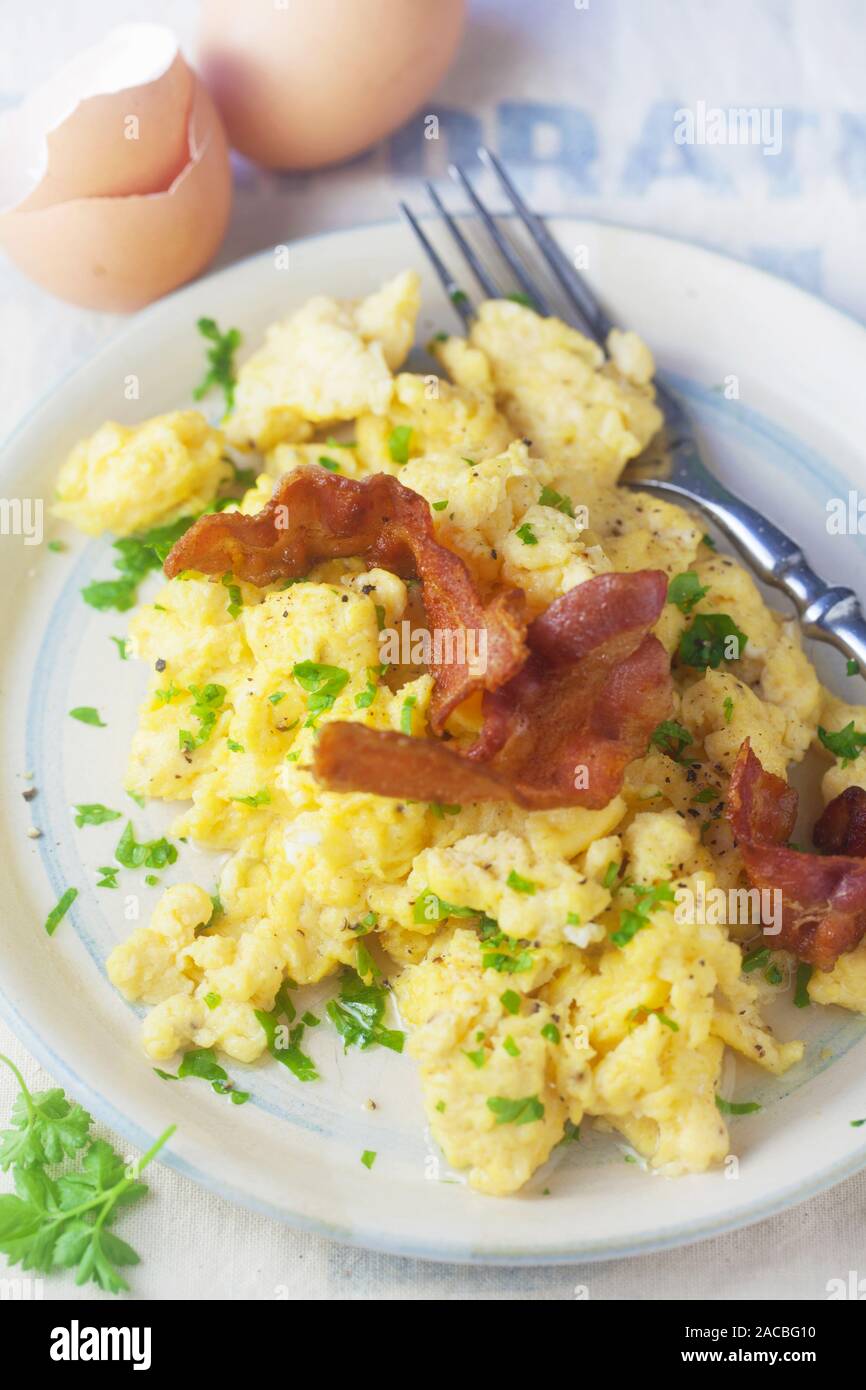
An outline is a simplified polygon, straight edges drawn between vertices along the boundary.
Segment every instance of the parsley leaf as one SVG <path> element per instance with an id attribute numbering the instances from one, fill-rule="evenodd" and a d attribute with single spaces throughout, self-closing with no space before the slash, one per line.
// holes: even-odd
<path id="1" fill-rule="evenodd" d="M 746 1102 L 738 1103 L 728 1101 L 717 1095 L 715 1098 L 716 1105 L 720 1113 L 730 1115 L 743 1115 L 758 1112 L 761 1108 L 760 1104 L 753 1102 Z"/>
<path id="2" fill-rule="evenodd" d="M 132 869 L 144 867 L 150 869 L 162 869 L 176 861 L 178 856 L 177 849 L 164 837 L 147 842 L 136 842 L 132 821 L 128 821 L 115 852 L 115 857 L 124 868 Z"/>
<path id="3" fill-rule="evenodd" d="M 723 660 L 730 661 L 741 659 L 748 640 L 729 615 L 720 613 L 696 615 L 690 627 L 682 634 L 679 645 L 679 659 L 683 664 L 701 669 L 717 669 Z"/>
<path id="4" fill-rule="evenodd" d="M 538 501 L 540 505 L 551 507 L 573 518 L 575 514 L 573 503 L 569 497 L 558 492 L 548 485 L 543 485 Z"/>
<path id="5" fill-rule="evenodd" d="M 388 437 L 388 449 L 391 460 L 396 463 L 403 464 L 408 463 L 410 444 L 413 431 L 413 426 L 396 426 Z"/>
<path id="6" fill-rule="evenodd" d="M 294 678 L 309 695 L 307 702 L 308 716 L 304 727 L 314 727 L 317 720 L 323 712 L 332 708 L 337 697 L 349 681 L 349 672 L 343 668 L 309 661 L 294 664 L 292 672 Z"/>
<path id="7" fill-rule="evenodd" d="M 60 922 L 78 896 L 78 888 L 70 887 L 63 894 L 53 909 L 49 913 L 45 923 L 45 930 L 48 935 L 52 936 Z"/>
<path id="8" fill-rule="evenodd" d="M 546 1109 L 536 1095 L 517 1099 L 510 1099 L 496 1096 L 487 1098 L 486 1104 L 496 1117 L 496 1125 L 508 1123 L 520 1125 L 542 1119 Z"/>
<path id="9" fill-rule="evenodd" d="M 187 1077 L 196 1077 L 207 1081 L 217 1094 L 230 1096 L 232 1103 L 237 1105 L 245 1103 L 250 1099 L 250 1093 L 236 1090 L 224 1068 L 217 1063 L 213 1048 L 199 1048 L 187 1051 L 182 1058 L 176 1077 L 164 1072 L 157 1073 L 165 1079 L 183 1079 Z"/>
<path id="10" fill-rule="evenodd" d="M 538 539 L 529 523 L 524 523 L 516 529 L 516 534 L 524 545 L 533 546 L 538 544 Z"/>
<path id="11" fill-rule="evenodd" d="M 506 881 L 507 886 L 518 892 L 529 895 L 534 895 L 536 891 L 536 883 L 521 876 L 516 871 L 512 870 L 509 874 Z"/>
<path id="12" fill-rule="evenodd" d="M 272 1057 L 290 1070 L 299 1082 L 311 1082 L 319 1079 L 319 1074 L 311 1058 L 300 1049 L 305 1029 L 305 1021 L 313 1016 L 304 1015 L 304 1020 L 291 1029 L 286 1026 L 293 1022 L 296 1016 L 295 1008 L 289 996 L 288 988 L 285 982 L 281 985 L 272 1012 L 255 1010 L 256 1017 L 265 1032 L 268 1050 Z M 287 1024 L 280 1021 L 281 1017 L 285 1017 Z"/>
<path id="13" fill-rule="evenodd" d="M 856 730 L 853 720 L 837 732 L 828 732 L 823 726 L 818 726 L 818 735 L 822 745 L 836 757 L 841 760 L 841 767 L 845 768 L 858 758 L 866 746 L 866 733 Z"/>
<path id="14" fill-rule="evenodd" d="M 125 1160 L 104 1140 L 90 1140 L 91 1117 L 79 1105 L 69 1102 L 60 1088 L 31 1095 L 19 1071 L 5 1056 L 0 1059 L 15 1075 L 21 1091 L 12 1111 L 13 1128 L 0 1134 L 0 1168 L 14 1167 L 16 1193 L 0 1196 L 0 1249 L 11 1263 L 46 1274 L 57 1268 L 75 1268 L 78 1286 L 90 1280 L 109 1293 L 129 1289 L 118 1268 L 139 1262 L 136 1252 L 109 1229 L 119 1209 L 140 1199 L 148 1190 L 139 1175 L 174 1132 L 174 1125 L 167 1129 L 130 1172 Z M 81 1166 L 51 1178 L 44 1168 L 76 1156 L 84 1149 Z"/>
<path id="15" fill-rule="evenodd" d="M 96 709 L 92 707 L 77 707 L 69 711 L 69 715 L 80 722 L 97 727 L 107 727 Z"/>
<path id="16" fill-rule="evenodd" d="M 668 586 L 667 602 L 678 607 L 682 613 L 688 615 L 696 605 L 708 592 L 708 586 L 701 585 L 697 572 L 688 571 L 675 575 Z"/>
<path id="17" fill-rule="evenodd" d="M 346 970 L 343 975 L 338 998 L 327 1003 L 327 1013 L 344 1043 L 344 1052 L 351 1046 L 357 1046 L 364 1050 L 377 1044 L 402 1053 L 405 1037 L 403 1032 L 385 1027 L 382 1022 L 387 1002 L 387 990 L 384 985 L 374 982 L 367 984 L 353 970 Z"/>
<path id="18" fill-rule="evenodd" d="M 74 806 L 76 827 L 80 828 L 86 825 L 100 825 L 121 818 L 121 813 L 112 810 L 99 803 L 85 803 Z"/>
<path id="19" fill-rule="evenodd" d="M 665 903 L 675 902 L 675 893 L 669 882 L 664 881 L 653 885 L 629 884 L 636 901 L 634 909 L 626 909 L 621 913 L 619 929 L 611 935 L 611 941 L 620 948 L 625 947 L 639 931 L 650 925 L 649 916 Z"/>
<path id="20" fill-rule="evenodd" d="M 205 317 L 197 319 L 197 328 L 200 334 L 212 344 L 206 351 L 208 367 L 202 380 L 192 393 L 193 400 L 200 400 L 213 386 L 221 389 L 225 399 L 225 414 L 229 414 L 234 407 L 234 396 L 236 381 L 234 354 L 241 342 L 241 334 L 237 328 L 231 328 L 225 334 L 221 333 L 215 320 Z"/>
<path id="21" fill-rule="evenodd" d="M 693 738 L 689 730 L 674 720 L 665 720 L 658 725 L 650 736 L 650 746 L 656 746 L 665 754 L 675 761 L 679 761 L 683 752 L 687 746 L 693 742 Z"/>

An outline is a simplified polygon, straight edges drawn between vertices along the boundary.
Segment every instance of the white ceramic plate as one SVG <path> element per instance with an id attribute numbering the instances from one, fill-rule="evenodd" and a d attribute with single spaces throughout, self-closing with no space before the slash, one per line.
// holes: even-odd
<path id="1" fill-rule="evenodd" d="M 807 1060 L 778 1083 L 737 1062 L 736 1095 L 761 1101 L 761 1113 L 731 1123 L 738 1168 L 668 1181 L 625 1162 L 614 1138 L 585 1132 L 584 1142 L 561 1150 L 523 1195 L 505 1201 L 480 1197 L 446 1171 L 426 1135 L 412 1061 L 380 1049 L 344 1057 L 325 1025 L 307 1036 L 324 1082 L 302 1086 L 268 1060 L 252 1069 L 229 1067 L 254 1101 L 237 1108 L 196 1080 L 172 1086 L 157 1078 L 138 1047 L 138 1018 L 108 984 L 103 964 L 112 946 L 132 929 L 123 912 L 133 882 L 145 918 L 158 891 L 123 871 L 120 892 L 95 889 L 95 868 L 110 861 L 122 822 L 76 831 L 69 809 L 72 802 L 98 801 L 130 813 L 140 839 L 164 832 L 171 818 L 157 802 L 141 810 L 123 795 L 123 768 L 147 674 L 136 662 L 121 663 L 108 635 L 124 635 L 127 615 L 94 612 L 78 596 L 84 582 L 113 574 L 109 541 L 84 542 L 49 523 L 46 536 L 63 534 L 71 548 L 61 555 L 7 536 L 0 545 L 0 663 L 5 714 L 2 731 L 7 793 L 0 815 L 1 1009 L 20 1039 L 75 1096 L 142 1150 L 170 1121 L 179 1124 L 166 1161 L 220 1193 L 286 1221 L 342 1240 L 416 1256 L 454 1260 L 547 1262 L 621 1255 L 697 1239 L 767 1216 L 866 1164 L 866 1133 L 849 1122 L 866 1114 L 864 1019 L 836 1010 L 779 1008 L 777 1031 L 808 1038 Z M 566 247 L 588 246 L 591 277 L 616 319 L 647 337 L 663 370 L 688 399 L 719 474 L 805 543 L 814 564 L 835 580 L 863 580 L 863 540 L 828 536 L 824 522 L 827 498 L 842 497 L 863 478 L 862 365 L 866 331 L 820 302 L 761 272 L 691 246 L 624 229 L 563 219 L 552 224 Z M 204 363 L 195 321 L 202 314 L 241 327 L 251 347 L 267 323 L 316 291 L 348 296 L 371 290 L 399 268 L 415 264 L 426 280 L 420 341 L 455 320 L 402 225 L 387 223 L 296 242 L 286 271 L 266 253 L 187 288 L 129 322 L 111 343 L 50 393 L 7 445 L 1 483 L 3 497 L 50 497 L 58 466 L 71 445 L 108 417 L 130 422 L 186 404 Z M 214 883 L 219 861 L 185 847 L 163 880 Z M 41 930 L 47 912 L 68 885 L 80 888 L 78 900 L 52 940 Z M 861 681 L 845 679 L 841 661 L 830 653 L 823 671 L 850 698 L 864 698 Z M 108 728 L 90 728 L 67 717 L 74 705 L 97 705 Z M 31 770 L 39 794 L 29 805 L 19 795 Z M 379 1154 L 371 1172 L 359 1163 L 364 1148 Z M 739 400 L 728 400 L 721 386 L 738 381 Z M 26 838 L 31 819 L 44 833 L 38 842 Z M 132 378 L 140 382 L 140 400 L 126 399 Z"/>

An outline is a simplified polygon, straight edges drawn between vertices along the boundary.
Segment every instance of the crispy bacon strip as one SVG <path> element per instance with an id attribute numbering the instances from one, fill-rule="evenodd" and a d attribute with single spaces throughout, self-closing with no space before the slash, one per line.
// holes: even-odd
<path id="1" fill-rule="evenodd" d="M 818 855 L 790 849 L 784 843 L 791 833 L 796 815 L 797 793 L 782 779 L 765 771 L 747 739 L 742 745 L 732 773 L 726 812 L 741 852 L 752 887 L 782 891 L 783 927 L 774 944 L 794 952 L 803 960 L 823 970 L 830 970 L 840 955 L 855 948 L 866 932 L 866 860 L 846 854 Z M 841 813 L 833 810 L 837 797 L 822 817 L 829 841 L 829 828 Z M 851 823 L 846 811 L 846 825 Z"/>
<path id="2" fill-rule="evenodd" d="M 866 790 L 858 786 L 851 786 L 830 801 L 815 825 L 813 832 L 813 842 L 824 853 L 866 857 Z"/>
<path id="3" fill-rule="evenodd" d="M 567 806 L 604 807 L 620 789 L 626 764 L 645 752 L 650 733 L 671 711 L 670 661 L 663 647 L 648 631 L 658 618 L 666 599 L 667 579 L 661 571 L 598 575 L 564 594 L 530 625 L 527 636 L 530 654 L 522 670 L 495 693 L 485 695 L 483 730 L 463 756 L 443 742 L 373 730 L 360 724 L 332 722 L 321 729 L 313 767 L 321 783 L 336 791 L 362 790 L 404 799 L 459 803 L 474 800 L 510 800 L 533 810 Z"/>
<path id="4" fill-rule="evenodd" d="M 450 713 L 476 690 L 494 690 L 518 671 L 526 658 L 523 592 L 518 588 L 497 592 L 485 606 L 461 557 L 437 542 L 427 501 L 389 475 L 377 474 L 360 481 L 338 476 L 316 465 L 298 469 L 285 477 L 266 506 L 254 515 L 222 512 L 201 517 L 174 546 L 163 567 L 169 578 L 189 568 L 217 576 L 230 572 L 236 577 L 262 586 L 283 578 L 302 577 L 316 561 L 360 555 L 371 567 L 381 566 L 404 577 L 420 579 L 429 631 L 450 635 L 452 651 L 463 659 L 444 661 L 432 667 L 435 687 L 430 713 L 431 728 L 440 733 Z M 470 665 L 469 656 L 480 652 L 486 659 Z"/>

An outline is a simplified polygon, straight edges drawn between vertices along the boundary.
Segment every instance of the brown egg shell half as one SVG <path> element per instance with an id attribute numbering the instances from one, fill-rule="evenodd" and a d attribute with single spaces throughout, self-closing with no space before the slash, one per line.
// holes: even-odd
<path id="1" fill-rule="evenodd" d="M 45 173 L 37 186 L 13 211 L 26 212 L 77 199 L 154 193 L 167 190 L 190 160 L 189 131 L 196 77 L 178 52 L 161 76 L 141 85 L 83 99 L 64 121 L 46 133 L 47 161 Z M 137 138 L 127 138 L 130 118 L 137 122 Z"/>
<path id="2" fill-rule="evenodd" d="M 220 118 L 204 86 L 195 79 L 187 141 L 188 163 L 165 191 L 141 195 L 77 199 L 32 212 L 11 212 L 0 218 L 0 243 L 24 274 L 52 294 L 83 307 L 105 311 L 128 312 L 144 306 L 194 277 L 212 259 L 223 237 L 231 206 L 232 186 L 227 144 Z"/>

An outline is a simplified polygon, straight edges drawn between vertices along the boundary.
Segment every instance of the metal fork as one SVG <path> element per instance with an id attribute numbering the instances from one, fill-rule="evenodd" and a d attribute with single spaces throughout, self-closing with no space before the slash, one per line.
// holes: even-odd
<path id="1" fill-rule="evenodd" d="M 858 597 L 851 588 L 828 584 L 812 567 L 798 544 L 749 504 L 729 491 L 708 469 L 701 458 L 691 422 L 674 395 L 657 382 L 656 399 L 665 419 L 667 451 L 664 477 L 623 478 L 627 486 L 660 492 L 689 502 L 711 518 L 739 548 L 762 580 L 782 590 L 794 602 L 805 634 L 841 649 L 866 675 L 866 624 Z M 527 206 L 499 159 L 486 147 L 479 148 L 479 157 L 497 178 L 515 212 L 559 284 L 569 306 L 571 324 L 604 348 L 613 323 L 591 290 L 572 265 L 540 217 Z M 521 287 L 539 313 L 549 316 L 553 311 L 527 263 L 481 201 L 465 170 L 453 164 L 448 171 L 469 197 L 472 206 Z M 470 298 L 448 270 L 408 205 L 399 203 L 402 212 L 467 329 L 475 313 Z M 435 208 L 482 289 L 490 299 L 506 294 L 443 204 L 433 184 L 425 185 Z"/>

